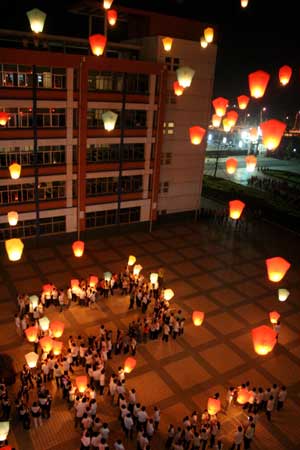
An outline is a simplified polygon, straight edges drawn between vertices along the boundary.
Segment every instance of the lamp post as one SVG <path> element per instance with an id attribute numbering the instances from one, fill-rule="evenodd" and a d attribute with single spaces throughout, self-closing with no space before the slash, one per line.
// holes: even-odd
<path id="1" fill-rule="evenodd" d="M 263 111 L 264 113 L 267 109 L 266 107 L 262 107 L 260 110 L 259 117 L 259 124 L 262 123 L 263 119 Z"/>

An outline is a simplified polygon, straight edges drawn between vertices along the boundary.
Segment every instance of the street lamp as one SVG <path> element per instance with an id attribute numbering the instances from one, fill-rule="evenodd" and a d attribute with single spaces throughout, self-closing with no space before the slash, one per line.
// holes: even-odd
<path id="1" fill-rule="evenodd" d="M 264 113 L 267 109 L 266 107 L 262 107 L 260 110 L 259 117 L 259 124 L 262 123 L 263 119 L 263 111 Z"/>

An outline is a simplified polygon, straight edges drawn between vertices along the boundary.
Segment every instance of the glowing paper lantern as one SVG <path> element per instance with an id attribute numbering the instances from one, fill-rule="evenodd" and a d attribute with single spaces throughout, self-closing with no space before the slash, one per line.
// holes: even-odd
<path id="1" fill-rule="evenodd" d="M 251 142 L 257 141 L 258 137 L 258 129 L 255 127 L 253 127 L 249 129 L 250 140 L 253 141 Z"/>
<path id="2" fill-rule="evenodd" d="M 236 111 L 232 110 L 230 111 L 228 111 L 226 115 L 227 120 L 228 120 L 231 127 L 231 128 L 235 126 L 238 119 L 238 113 Z"/>
<path id="3" fill-rule="evenodd" d="M 39 33 L 43 31 L 46 15 L 45 13 L 37 8 L 34 8 L 26 13 L 29 21 L 30 23 L 31 30 L 36 33 Z"/>
<path id="4" fill-rule="evenodd" d="M 18 213 L 15 211 L 10 211 L 10 213 L 9 211 L 7 215 L 8 221 L 10 226 L 14 226 L 17 225 L 18 221 Z"/>
<path id="5" fill-rule="evenodd" d="M 163 46 L 165 51 L 167 52 L 171 51 L 173 42 L 173 38 L 169 37 L 166 37 L 162 39 Z"/>
<path id="6" fill-rule="evenodd" d="M 252 73 L 248 75 L 249 88 L 251 96 L 257 99 L 263 97 L 264 94 L 268 84 L 270 77 L 268 73 L 261 70 Z"/>
<path id="7" fill-rule="evenodd" d="M 277 282 L 281 281 L 290 267 L 291 265 L 288 261 L 281 257 L 275 257 L 267 259 L 266 258 L 266 262 L 268 275 L 269 280 L 273 282 Z"/>
<path id="8" fill-rule="evenodd" d="M 50 320 L 45 316 L 39 319 L 39 325 L 42 331 L 44 332 L 48 331 L 50 323 Z"/>
<path id="9" fill-rule="evenodd" d="M 49 353 L 52 349 L 53 345 L 53 339 L 51 337 L 47 336 L 41 338 L 39 342 L 40 345 L 42 349 L 45 353 Z"/>
<path id="10" fill-rule="evenodd" d="M 62 335 L 64 331 L 64 327 L 65 327 L 64 323 L 61 321 L 55 320 L 57 321 L 51 321 L 50 325 L 50 329 L 52 333 L 53 337 L 58 338 L 60 338 Z"/>
<path id="11" fill-rule="evenodd" d="M 174 291 L 172 289 L 168 288 L 169 289 L 165 289 L 163 294 L 164 296 L 164 300 L 169 301 L 174 297 Z"/>
<path id="12" fill-rule="evenodd" d="M 154 286 L 158 281 L 158 273 L 151 273 L 150 276 L 150 281 Z"/>
<path id="13" fill-rule="evenodd" d="M 100 34 L 97 34 L 89 36 L 89 41 L 92 52 L 95 56 L 100 56 L 103 54 L 106 44 L 107 40 L 106 36 Z"/>
<path id="14" fill-rule="evenodd" d="M 256 168 L 257 158 L 253 155 L 247 155 L 249 156 L 245 157 L 246 165 L 246 169 L 248 173 L 254 172 L 255 168 Z"/>
<path id="15" fill-rule="evenodd" d="M 262 355 L 266 355 L 272 351 L 276 343 L 276 332 L 271 328 L 265 325 L 261 326 L 251 330 L 254 349 L 257 354 Z"/>
<path id="16" fill-rule="evenodd" d="M 37 295 L 31 295 L 29 298 L 33 310 L 37 307 L 39 303 L 39 299 Z"/>
<path id="17" fill-rule="evenodd" d="M 43 285 L 43 289 L 42 287 L 44 293 L 47 295 L 51 295 L 51 293 L 53 289 L 53 285 L 48 283 L 48 284 Z"/>
<path id="18" fill-rule="evenodd" d="M 208 27 L 204 29 L 204 37 L 207 43 L 209 43 L 213 42 L 214 36 L 214 29 L 212 27 Z"/>
<path id="19" fill-rule="evenodd" d="M 95 288 L 99 280 L 97 276 L 91 275 L 89 278 L 89 286 L 93 288 Z"/>
<path id="20" fill-rule="evenodd" d="M 0 442 L 5 441 L 7 438 L 9 432 L 9 428 L 10 424 L 9 421 L 1 421 L 0 424 Z"/>
<path id="21" fill-rule="evenodd" d="M 192 80 L 195 74 L 195 70 L 192 69 L 192 68 L 185 66 L 186 67 L 181 67 L 176 70 L 177 78 L 179 85 L 185 88 L 190 87 Z"/>
<path id="22" fill-rule="evenodd" d="M 79 241 L 75 241 L 72 245 L 72 249 L 75 257 L 81 257 L 83 255 L 84 251 L 84 249 L 85 245 L 83 241 L 77 240 Z"/>
<path id="23" fill-rule="evenodd" d="M 85 392 L 85 391 L 87 388 L 88 381 L 87 376 L 77 376 L 76 379 L 76 384 L 79 391 L 81 393 Z"/>
<path id="24" fill-rule="evenodd" d="M 1 126 L 5 126 L 10 118 L 9 114 L 6 112 L 0 112 L 0 124 Z"/>
<path id="25" fill-rule="evenodd" d="M 112 273 L 108 271 L 106 272 L 104 272 L 104 280 L 109 282 L 110 281 L 112 277 Z"/>
<path id="26" fill-rule="evenodd" d="M 238 164 L 238 160 L 235 158 L 231 157 L 227 159 L 225 164 L 226 166 L 226 170 L 228 174 L 234 174 L 236 171 Z"/>
<path id="27" fill-rule="evenodd" d="M 212 123 L 213 127 L 218 128 L 220 126 L 222 118 L 216 114 L 213 114 L 212 119 Z"/>
<path id="28" fill-rule="evenodd" d="M 72 279 L 71 282 L 71 286 L 72 290 L 74 288 L 78 288 L 80 283 L 78 279 Z"/>
<path id="29" fill-rule="evenodd" d="M 35 368 L 37 366 L 37 362 L 39 358 L 39 355 L 34 352 L 30 352 L 25 355 L 25 359 L 27 364 L 30 368 Z"/>
<path id="30" fill-rule="evenodd" d="M 244 95 L 241 95 L 237 97 L 237 98 L 239 109 L 244 110 L 247 108 L 250 98 L 248 96 Z"/>
<path id="31" fill-rule="evenodd" d="M 277 324 L 277 323 L 280 318 L 280 314 L 276 311 L 273 311 L 269 313 L 270 322 L 273 324 Z"/>
<path id="32" fill-rule="evenodd" d="M 38 328 L 34 326 L 30 327 L 25 330 L 25 334 L 28 341 L 32 343 L 36 341 L 38 334 Z"/>
<path id="33" fill-rule="evenodd" d="M 136 359 L 132 357 L 127 357 L 124 364 L 124 372 L 129 374 L 135 368 L 137 363 Z"/>
<path id="34" fill-rule="evenodd" d="M 200 145 L 204 136 L 206 132 L 207 131 L 203 128 L 199 126 L 194 126 L 189 128 L 190 139 L 192 144 L 195 145 Z"/>
<path id="35" fill-rule="evenodd" d="M 107 12 L 107 19 L 110 26 L 114 26 L 116 24 L 118 15 L 117 11 L 113 9 L 109 9 Z"/>
<path id="36" fill-rule="evenodd" d="M 223 128 L 225 132 L 230 132 L 231 128 L 231 124 L 230 120 L 226 117 L 224 117 L 222 121 Z"/>
<path id="37" fill-rule="evenodd" d="M 248 5 L 248 0 L 241 0 L 241 6 L 242 8 L 246 8 Z"/>
<path id="38" fill-rule="evenodd" d="M 283 302 L 286 301 L 290 294 L 290 293 L 287 289 L 281 288 L 283 289 L 278 289 L 278 297 L 279 301 Z"/>
<path id="39" fill-rule="evenodd" d="M 134 265 L 136 261 L 136 257 L 134 255 L 130 255 L 128 259 L 128 263 L 127 264 L 128 266 L 132 266 Z"/>
<path id="40" fill-rule="evenodd" d="M 267 121 L 260 124 L 260 127 L 262 131 L 262 141 L 264 146 L 269 150 L 275 150 L 279 145 L 286 128 L 286 124 L 283 122 L 279 121 L 275 119 L 272 119 Z"/>
<path id="41" fill-rule="evenodd" d="M 62 351 L 63 342 L 61 341 L 53 341 L 52 350 L 53 354 L 56 356 L 60 355 Z"/>
<path id="42" fill-rule="evenodd" d="M 249 396 L 249 392 L 246 388 L 242 388 L 240 389 L 239 389 L 237 397 L 237 402 L 242 405 L 246 404 L 249 400 L 250 394 Z"/>
<path id="43" fill-rule="evenodd" d="M 113 2 L 113 0 L 104 0 L 103 3 L 103 7 L 104 9 L 108 10 L 110 9 Z"/>
<path id="44" fill-rule="evenodd" d="M 212 101 L 213 106 L 215 110 L 215 114 L 220 117 L 223 117 L 226 113 L 226 109 L 229 103 L 228 99 L 222 97 L 218 97 Z"/>
<path id="45" fill-rule="evenodd" d="M 229 201 L 229 214 L 230 218 L 235 220 L 239 219 L 242 213 L 245 206 L 245 205 L 246 204 L 239 200 L 232 200 L 234 201 Z"/>
<path id="46" fill-rule="evenodd" d="M 203 322 L 205 314 L 203 313 L 205 312 L 197 311 L 193 311 L 192 316 L 193 324 L 196 326 L 201 326 Z"/>
<path id="47" fill-rule="evenodd" d="M 201 37 L 200 42 L 201 47 L 203 48 L 207 48 L 208 44 L 205 38 L 206 37 Z"/>
<path id="48" fill-rule="evenodd" d="M 279 69 L 279 79 L 280 83 L 284 86 L 288 84 L 292 75 L 292 68 L 286 64 Z"/>
<path id="49" fill-rule="evenodd" d="M 216 415 L 221 409 L 221 403 L 220 399 L 210 398 L 208 398 L 207 409 L 208 413 L 211 415 Z"/>
<path id="50" fill-rule="evenodd" d="M 18 238 L 14 238 L 5 241 L 5 246 L 8 257 L 10 261 L 17 261 L 21 259 L 24 246 L 23 242 L 19 239 Z"/>
<path id="51" fill-rule="evenodd" d="M 104 122 L 104 127 L 106 131 L 110 131 L 114 130 L 117 121 L 118 115 L 118 114 L 112 111 L 106 111 L 106 112 L 102 114 L 103 124 Z"/>
<path id="52" fill-rule="evenodd" d="M 9 169 L 10 175 L 12 179 L 18 179 L 20 177 L 21 171 L 21 165 L 20 165 L 17 163 L 12 163 L 9 167 Z"/>
<path id="53" fill-rule="evenodd" d="M 180 86 L 178 81 L 174 81 L 173 84 L 173 89 L 176 96 L 181 96 L 183 94 L 184 90 L 185 89 L 181 86 Z"/>
<path id="54" fill-rule="evenodd" d="M 135 276 L 139 276 L 140 273 L 143 268 L 141 265 L 137 264 L 135 265 L 134 265 L 133 269 L 133 273 Z"/>

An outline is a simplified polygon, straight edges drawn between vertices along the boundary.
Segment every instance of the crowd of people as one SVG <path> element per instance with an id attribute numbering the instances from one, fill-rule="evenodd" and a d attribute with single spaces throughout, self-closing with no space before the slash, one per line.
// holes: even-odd
<path id="1" fill-rule="evenodd" d="M 299 209 L 300 205 L 299 201 L 300 195 L 300 191 L 296 184 L 291 185 L 288 181 L 283 180 L 279 180 L 271 177 L 266 176 L 262 177 L 258 176 L 251 176 L 248 181 L 248 183 L 251 187 L 268 192 L 274 197 L 274 199 L 278 198 Z M 267 174 L 267 171 L 264 172 Z"/>

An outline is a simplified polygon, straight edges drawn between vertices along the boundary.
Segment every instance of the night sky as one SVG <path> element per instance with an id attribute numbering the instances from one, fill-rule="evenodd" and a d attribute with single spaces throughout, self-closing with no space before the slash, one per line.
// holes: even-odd
<path id="1" fill-rule="evenodd" d="M 217 37 L 216 42 L 218 46 L 217 63 L 215 75 L 214 96 L 223 96 L 228 98 L 232 103 L 236 102 L 236 97 L 243 93 L 248 93 L 248 73 L 260 69 L 265 70 L 271 74 L 271 80 L 265 97 L 259 101 L 253 101 L 249 111 L 255 115 L 263 105 L 267 107 L 267 118 L 275 118 L 282 119 L 288 114 L 292 125 L 296 111 L 300 109 L 300 43 L 298 19 L 298 14 L 295 8 L 296 0 L 286 0 L 282 2 L 266 0 L 249 0 L 249 6 L 245 9 L 240 8 L 240 0 L 114 0 L 114 4 L 166 13 L 170 15 L 175 15 L 194 18 L 217 26 Z M 86 21 L 81 17 L 73 17 L 71 21 L 66 19 L 66 12 L 71 5 L 79 0 L 1 0 L 0 5 L 0 28 L 10 28 L 29 31 L 25 12 L 34 7 L 38 7 L 48 13 L 45 32 L 55 32 L 59 34 L 85 35 L 87 31 Z M 291 84 L 284 88 L 279 85 L 277 72 L 284 63 L 290 65 L 293 69 Z"/>

